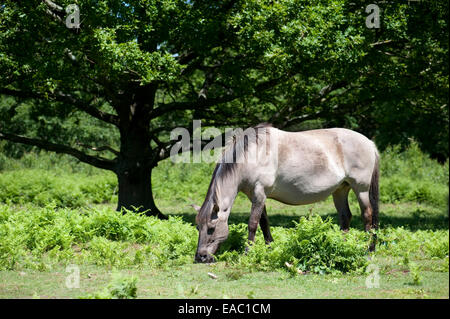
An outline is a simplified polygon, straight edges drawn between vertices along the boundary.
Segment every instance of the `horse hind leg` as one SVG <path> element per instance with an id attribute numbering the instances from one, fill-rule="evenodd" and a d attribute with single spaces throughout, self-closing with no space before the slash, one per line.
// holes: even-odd
<path id="1" fill-rule="evenodd" d="M 351 188 L 347 183 L 345 183 L 337 189 L 333 194 L 333 200 L 336 208 L 338 212 L 340 226 L 342 231 L 348 231 L 349 227 L 350 227 L 350 223 L 352 216 L 349 206 L 348 201 L 348 195 Z"/>
<path id="2" fill-rule="evenodd" d="M 373 228 L 377 229 L 373 222 L 374 216 L 372 206 L 371 204 L 369 191 L 364 191 L 362 192 L 357 192 L 356 195 L 357 196 L 361 211 L 361 215 L 364 223 L 365 230 L 369 232 Z M 376 241 L 377 239 L 376 234 L 371 234 L 371 239 L 369 247 L 369 251 L 374 251 L 375 249 Z"/>
<path id="3" fill-rule="evenodd" d="M 363 191 L 365 192 L 357 192 L 356 195 L 357 196 L 361 211 L 361 215 L 364 223 L 365 230 L 368 231 L 372 228 L 372 209 L 370 201 L 369 192 L 367 191 Z"/>

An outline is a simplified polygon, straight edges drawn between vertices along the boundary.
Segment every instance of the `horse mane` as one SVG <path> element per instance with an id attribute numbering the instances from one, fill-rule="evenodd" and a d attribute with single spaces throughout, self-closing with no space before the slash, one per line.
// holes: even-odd
<path id="1" fill-rule="evenodd" d="M 238 161 L 242 156 L 246 157 L 248 152 L 249 146 L 253 143 L 258 144 L 262 134 L 269 134 L 269 130 L 260 130 L 263 129 L 273 127 L 272 124 L 264 122 L 249 128 L 239 134 L 234 134 L 228 139 L 215 168 L 209 185 L 205 200 L 200 208 L 198 216 L 200 218 L 206 217 L 206 213 L 211 211 L 214 204 L 217 203 L 220 193 L 221 181 L 228 178 L 232 178 L 237 176 Z M 242 143 L 244 147 L 237 147 Z M 226 160 L 232 159 L 231 163 Z"/>
<path id="2" fill-rule="evenodd" d="M 220 165 L 219 173 L 217 177 L 226 177 L 231 174 L 234 174 L 238 165 L 236 165 L 238 160 L 243 156 L 246 156 L 248 151 L 248 146 L 254 143 L 258 144 L 261 136 L 261 129 L 265 128 L 274 127 L 269 123 L 261 123 L 257 125 L 249 128 L 237 135 L 233 135 L 226 141 L 226 145 L 219 160 L 217 165 Z M 243 147 L 236 147 L 242 142 Z M 228 163 L 227 159 L 232 159 L 232 161 Z M 269 131 L 264 130 L 264 134 Z"/>

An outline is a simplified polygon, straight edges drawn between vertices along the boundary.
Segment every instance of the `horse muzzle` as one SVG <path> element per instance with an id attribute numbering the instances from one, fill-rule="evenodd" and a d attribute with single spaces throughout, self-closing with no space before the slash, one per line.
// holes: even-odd
<path id="1" fill-rule="evenodd" d="M 200 263 L 214 263 L 215 261 L 214 257 L 212 255 L 208 254 L 204 254 L 196 253 L 195 258 L 195 262 Z"/>

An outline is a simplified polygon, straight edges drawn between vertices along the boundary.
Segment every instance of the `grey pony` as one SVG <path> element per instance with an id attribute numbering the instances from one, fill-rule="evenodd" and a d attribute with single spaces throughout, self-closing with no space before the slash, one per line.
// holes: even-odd
<path id="1" fill-rule="evenodd" d="M 348 203 L 348 195 L 351 188 L 354 192 L 359 203 L 366 232 L 378 228 L 379 168 L 379 154 L 374 143 L 363 135 L 354 131 L 342 128 L 321 129 L 298 132 L 289 132 L 280 130 L 265 122 L 236 136 L 227 143 L 213 173 L 206 197 L 201 207 L 197 207 L 198 212 L 196 219 L 199 236 L 195 262 L 214 262 L 214 255 L 222 242 L 228 238 L 228 219 L 233 204 L 238 192 L 244 192 L 252 203 L 248 227 L 248 241 L 252 243 L 259 223 L 266 242 L 270 244 L 272 240 L 265 204 L 266 199 L 270 198 L 289 205 L 302 205 L 314 203 L 323 200 L 332 195 L 338 213 L 341 230 L 348 231 L 352 215 Z M 374 251 L 376 240 L 376 234 L 373 235 L 369 250 Z"/>

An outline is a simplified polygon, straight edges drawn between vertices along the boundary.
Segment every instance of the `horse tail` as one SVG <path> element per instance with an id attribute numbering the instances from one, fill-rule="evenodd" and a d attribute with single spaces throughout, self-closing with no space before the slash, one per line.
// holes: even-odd
<path id="1" fill-rule="evenodd" d="M 379 154 L 375 147 L 375 163 L 372 175 L 371 182 L 369 190 L 369 196 L 370 202 L 372 209 L 372 228 L 377 229 L 379 221 L 378 222 L 379 206 L 379 179 L 380 175 L 379 162 Z"/>

